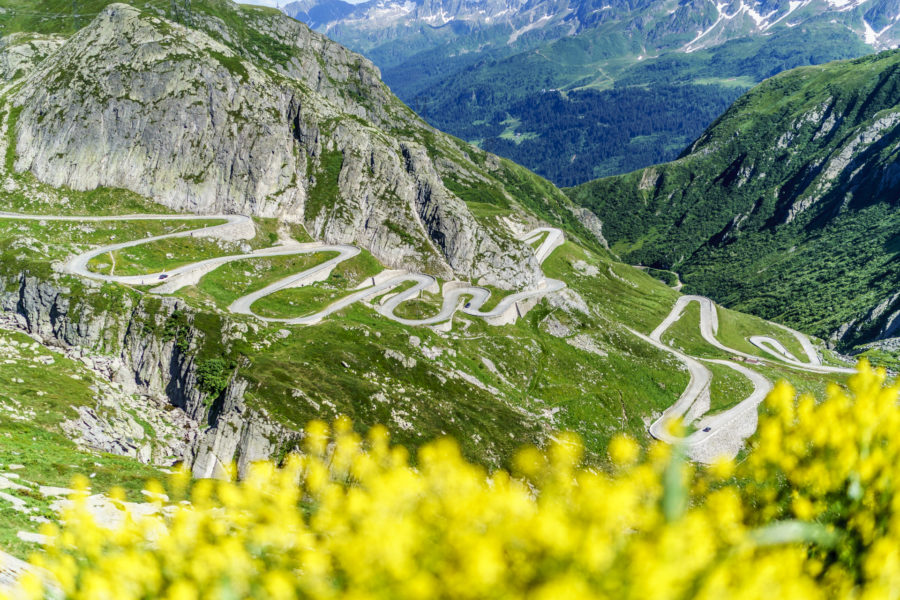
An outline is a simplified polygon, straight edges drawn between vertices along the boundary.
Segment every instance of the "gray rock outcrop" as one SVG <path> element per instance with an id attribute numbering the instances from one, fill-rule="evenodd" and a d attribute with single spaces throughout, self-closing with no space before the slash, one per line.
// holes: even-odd
<path id="1" fill-rule="evenodd" d="M 244 380 L 233 380 L 225 391 L 221 400 L 210 412 L 211 425 L 196 443 L 188 459 L 194 477 L 215 478 L 243 477 L 253 462 L 278 458 L 278 452 L 289 447 L 301 437 L 299 433 L 288 430 L 268 419 L 248 418 L 251 413 L 243 402 L 243 395 L 247 385 Z"/>
<path id="2" fill-rule="evenodd" d="M 861 340 L 866 340 L 870 342 L 866 347 L 874 347 L 895 348 L 900 346 L 900 292 L 896 292 L 883 300 L 862 317 L 844 324 L 831 337 L 833 342 L 857 343 Z"/>
<path id="3" fill-rule="evenodd" d="M 64 43 L 65 37 L 50 35 L 41 35 L 30 33 L 14 33 L 0 39 L 0 81 L 9 81 L 26 75 L 32 71 L 41 61 L 54 52 Z"/>
<path id="4" fill-rule="evenodd" d="M 157 331 L 177 310 L 185 315 L 185 323 L 190 323 L 193 313 L 179 300 L 165 298 L 160 300 L 160 306 L 151 308 L 127 294 L 105 311 L 90 309 L 91 303 L 76 300 L 71 291 L 51 282 L 23 275 L 16 281 L 0 277 L 0 310 L 5 325 L 19 329 L 39 339 L 47 346 L 62 348 L 120 389 L 121 394 L 105 388 L 97 408 L 79 407 L 76 417 L 63 423 L 63 430 L 78 443 L 100 450 L 161 464 L 183 461 L 199 475 L 222 477 L 226 472 L 218 467 L 236 462 L 240 474 L 244 473 L 251 462 L 268 458 L 300 435 L 276 425 L 265 415 L 244 405 L 242 397 L 246 384 L 239 379 L 233 379 L 218 403 L 210 407 L 197 384 L 195 357 L 190 350 L 201 333 L 189 325 L 182 338 L 188 342 L 188 351 L 174 339 Z M 155 432 L 151 439 L 131 412 L 137 412 Z M 175 415 L 165 415 L 166 406 L 181 408 Z"/>
<path id="5" fill-rule="evenodd" d="M 478 167 L 456 141 L 430 128 L 389 93 L 372 63 L 284 16 L 246 14 L 248 26 L 269 37 L 277 52 L 253 46 L 215 17 L 201 17 L 192 29 L 122 4 L 112 4 L 32 71 L 10 99 L 9 134 L 17 171 L 30 171 L 42 181 L 83 191 L 102 186 L 125 188 L 151 198 L 171 208 L 198 213 L 235 212 L 304 223 L 313 235 L 329 243 L 351 243 L 364 247 L 390 267 L 425 270 L 441 277 L 464 277 L 510 289 L 535 282 L 541 275 L 528 247 L 492 221 L 475 217 L 464 201 L 446 187 L 444 177 L 479 184 L 494 161 Z"/>

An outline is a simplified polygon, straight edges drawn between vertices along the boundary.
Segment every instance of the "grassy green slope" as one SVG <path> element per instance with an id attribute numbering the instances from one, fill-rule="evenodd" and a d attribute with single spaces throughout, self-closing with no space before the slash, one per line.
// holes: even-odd
<path id="1" fill-rule="evenodd" d="M 689 290 L 708 295 L 732 307 L 783 321 L 819 335 L 828 335 L 843 323 L 859 317 L 900 287 L 898 248 L 900 186 L 894 173 L 899 136 L 891 125 L 900 96 L 900 52 L 886 52 L 872 57 L 798 69 L 771 78 L 737 101 L 698 141 L 684 157 L 675 162 L 579 186 L 566 191 L 575 202 L 591 208 L 604 222 L 604 232 L 614 249 L 625 261 L 676 269 Z M 860 139 L 878 123 L 889 125 Z"/>
<path id="2" fill-rule="evenodd" d="M 0 549 L 22 557 L 38 549 L 36 544 L 24 541 L 16 535 L 20 531 L 35 533 L 40 524 L 31 517 L 54 519 L 56 515 L 49 506 L 54 499 L 39 492 L 38 486 L 68 487 L 75 472 L 90 476 L 92 493 L 105 493 L 115 486 L 123 488 L 131 501 L 142 501 L 141 491 L 148 479 L 160 477 L 160 472 L 131 459 L 80 449 L 62 433 L 60 422 L 77 416 L 74 406 L 96 406 L 94 376 L 79 363 L 48 351 L 23 334 L 0 329 L 0 344 L 4 349 L 4 359 L 0 364 L 0 473 L 26 489 L 10 488 L 3 491 L 22 502 L 25 510 L 18 510 L 6 499 L 0 499 Z"/>

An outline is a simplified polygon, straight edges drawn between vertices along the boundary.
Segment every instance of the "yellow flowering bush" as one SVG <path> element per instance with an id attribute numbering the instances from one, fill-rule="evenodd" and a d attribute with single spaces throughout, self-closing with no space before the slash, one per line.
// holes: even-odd
<path id="1" fill-rule="evenodd" d="M 454 442 L 442 439 L 422 449 L 414 462 L 402 447 L 391 446 L 384 428 L 374 428 L 363 440 L 343 418 L 331 429 L 319 422 L 308 426 L 303 455 L 289 457 L 281 467 L 259 463 L 242 482 L 197 481 L 187 500 L 160 507 L 159 513 L 108 530 L 96 522 L 77 495 L 60 528 L 49 526 L 50 545 L 32 560 L 55 581 L 56 591 L 47 592 L 36 574 L 23 581 L 26 598 L 56 594 L 75 599 L 343 599 L 554 599 L 894 598 L 900 596 L 900 412 L 897 386 L 886 387 L 885 374 L 862 364 L 846 391 L 834 386 L 820 404 L 782 384 L 773 391 L 747 459 L 699 469 L 682 459 L 682 450 L 657 443 L 644 453 L 634 441 L 620 437 L 609 446 L 610 464 L 604 471 L 580 466 L 582 447 L 575 436 L 561 434 L 545 452 L 529 447 L 517 456 L 513 473 L 489 472 L 464 460 Z"/>
<path id="2" fill-rule="evenodd" d="M 766 523 L 790 518 L 825 525 L 837 540 L 833 547 L 812 547 L 809 567 L 848 595 L 853 585 L 864 591 L 860 598 L 900 598 L 900 421 L 897 384 L 886 388 L 884 371 L 872 369 L 863 361 L 857 374 L 851 377 L 847 392 L 835 384 L 829 388 L 826 401 L 818 404 L 813 397 L 806 395 L 795 401 L 794 391 L 788 384 L 780 383 L 767 398 L 768 416 L 761 421 L 753 448 L 741 470 L 748 483 L 744 487 L 745 504 L 754 508 L 754 523 Z"/>

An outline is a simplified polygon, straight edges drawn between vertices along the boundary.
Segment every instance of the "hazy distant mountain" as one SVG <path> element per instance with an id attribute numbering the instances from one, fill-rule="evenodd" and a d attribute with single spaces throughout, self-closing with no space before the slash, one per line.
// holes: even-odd
<path id="1" fill-rule="evenodd" d="M 857 57 L 900 43 L 899 0 L 733 0 L 724 4 L 706 0 L 453 0 L 377 0 L 353 6 L 338 0 L 306 1 L 289 4 L 284 11 L 374 60 L 393 92 L 437 127 L 525 165 L 561 185 L 571 185 L 673 159 L 739 95 L 764 79 L 789 68 Z"/>
<path id="2" fill-rule="evenodd" d="M 523 36 L 547 40 L 576 35 L 586 30 L 615 22 L 641 39 L 647 50 L 678 49 L 688 52 L 710 47 L 738 37 L 764 34 L 777 27 L 792 28 L 812 20 L 827 20 L 853 31 L 861 40 L 877 49 L 894 48 L 900 41 L 900 0 L 734 0 L 720 4 L 711 0 L 583 0 L 375 0 L 355 5 L 339 0 L 302 0 L 285 5 L 284 12 L 320 31 L 335 32 L 337 38 L 356 38 L 358 43 L 368 42 L 374 46 L 419 31 L 423 27 L 440 28 L 457 21 L 480 30 L 494 29 L 497 37 L 482 46 L 481 50 L 501 44 L 515 45 Z"/>

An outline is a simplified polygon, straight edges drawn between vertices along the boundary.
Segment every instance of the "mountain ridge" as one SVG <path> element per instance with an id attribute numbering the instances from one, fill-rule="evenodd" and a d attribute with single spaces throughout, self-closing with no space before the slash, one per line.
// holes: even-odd
<path id="1" fill-rule="evenodd" d="M 832 18 L 843 13 L 854 13 L 853 27 L 859 37 L 879 49 L 895 48 L 899 34 L 894 29 L 898 8 L 888 0 L 802 0 L 798 2 L 785 2 L 777 0 L 732 0 L 722 3 L 708 1 L 688 2 L 569 2 L 558 0 L 405 0 L 401 1 L 375 0 L 354 4 L 338 0 L 307 1 L 287 3 L 282 9 L 294 18 L 306 17 L 311 27 L 327 32 L 341 27 L 372 31 L 372 41 L 380 40 L 374 33 L 401 24 L 413 30 L 416 22 L 436 28 L 458 21 L 482 27 L 501 26 L 511 30 L 505 44 L 512 45 L 523 35 L 535 31 L 545 38 L 554 39 L 578 34 L 587 29 L 625 18 L 631 20 L 631 27 L 642 30 L 645 41 L 658 41 L 690 35 L 681 46 L 684 51 L 691 52 L 747 33 L 763 33 L 778 25 L 793 27 L 812 17 Z M 679 42 L 663 42 L 674 49 Z"/>
<path id="2" fill-rule="evenodd" d="M 352 13 L 328 22 L 310 20 L 313 26 L 372 59 L 382 70 L 385 80 L 405 102 L 439 128 L 524 165 L 564 187 L 674 159 L 739 95 L 767 77 L 794 67 L 862 56 L 876 49 L 895 47 L 898 41 L 894 25 L 898 10 L 886 0 L 847 3 L 818 0 L 795 2 L 678 2 L 670 1 L 568 3 L 555 1 L 437 3 L 444 16 L 439 26 L 429 20 L 435 6 L 420 2 L 371 2 L 353 6 Z M 635 105 L 648 105 L 648 123 L 620 125 L 617 116 Z M 877 12 L 885 23 L 875 36 L 869 23 Z M 584 124 L 594 127 L 589 136 L 578 133 Z"/>
<path id="3" fill-rule="evenodd" d="M 896 230 L 900 175 L 897 165 L 900 88 L 900 51 L 887 51 L 870 57 L 789 71 L 768 80 L 733 104 L 677 161 L 566 190 L 572 198 L 595 211 L 603 221 L 611 247 L 626 260 L 678 270 L 688 290 L 694 290 L 735 307 L 812 330 L 845 348 L 897 337 L 897 249 Z"/>

